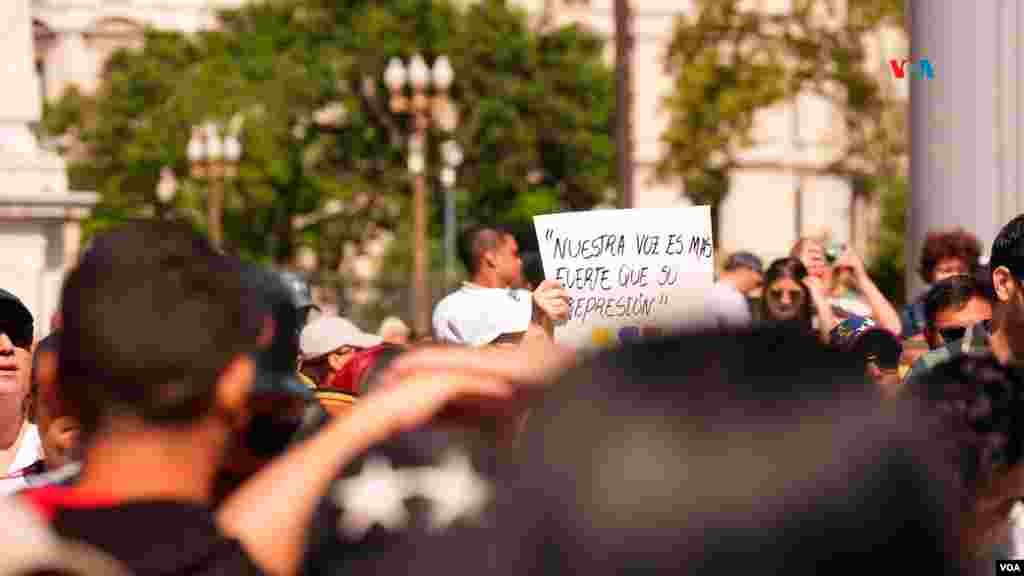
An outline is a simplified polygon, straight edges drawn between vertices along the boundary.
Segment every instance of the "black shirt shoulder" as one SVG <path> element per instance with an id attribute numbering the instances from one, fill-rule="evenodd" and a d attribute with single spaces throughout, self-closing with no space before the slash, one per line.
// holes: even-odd
<path id="1" fill-rule="evenodd" d="M 138 576 L 157 575 L 263 575 L 262 571 L 257 567 L 238 541 L 227 537 L 217 527 L 211 510 L 202 506 L 177 502 L 152 501 L 128 503 L 109 507 L 59 509 L 53 518 L 52 527 L 62 537 L 78 540 L 99 548 L 119 560 Z"/>
<path id="2" fill-rule="evenodd" d="M 466 431 L 429 427 L 404 434 L 371 450 L 345 468 L 336 479 L 319 506 L 310 529 L 304 574 L 317 575 L 412 573 L 446 558 L 464 568 L 475 566 L 486 571 L 491 556 L 493 539 L 489 533 L 495 522 L 493 502 L 499 453 L 487 434 Z"/>

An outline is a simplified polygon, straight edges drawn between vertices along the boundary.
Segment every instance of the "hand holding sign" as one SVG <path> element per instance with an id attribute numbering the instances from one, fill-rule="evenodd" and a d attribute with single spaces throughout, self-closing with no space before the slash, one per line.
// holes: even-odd
<path id="1" fill-rule="evenodd" d="M 670 325 L 703 312 L 703 302 L 712 284 L 714 255 L 709 207 L 703 206 L 691 208 L 610 210 L 544 215 L 534 218 L 546 278 L 558 280 L 569 298 L 564 323 L 555 329 L 556 338 L 561 342 L 576 347 L 605 346 L 619 341 L 635 339 L 659 325 Z"/>
<path id="2" fill-rule="evenodd" d="M 545 280 L 533 291 L 532 296 L 535 307 L 539 309 L 548 320 L 555 324 L 563 323 L 568 319 L 569 311 L 569 295 L 560 282 L 556 280 Z"/>

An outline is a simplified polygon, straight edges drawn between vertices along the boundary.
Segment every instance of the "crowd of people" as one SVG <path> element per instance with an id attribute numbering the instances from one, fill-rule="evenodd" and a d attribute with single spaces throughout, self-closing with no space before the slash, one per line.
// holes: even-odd
<path id="1" fill-rule="evenodd" d="M 978 240 L 962 229 L 929 234 L 919 270 L 930 288 L 900 311 L 882 294 L 855 251 L 819 238 L 802 238 L 787 257 L 766 264 L 748 251 L 729 255 L 706 303 L 706 320 L 591 355 L 564 348 L 553 335 L 569 313 L 569 293 L 520 252 L 514 233 L 492 225 L 469 228 L 459 245 L 470 279 L 436 305 L 430 335 L 413 334 L 398 317 L 387 318 L 375 334 L 318 308 L 301 278 L 241 262 L 178 222 L 135 222 L 95 237 L 66 279 L 50 334 L 36 342 L 37 320 L 14 293 L 0 291 L 0 574 L 134 574 L 138 575 L 410 573 L 724 573 L 752 569 L 770 573 L 817 574 L 836 565 L 866 569 L 898 555 L 930 574 L 991 574 L 1000 559 L 1024 558 L 1024 416 L 1024 376 L 1013 359 L 1024 353 L 1024 214 L 1002 228 L 984 265 Z"/>

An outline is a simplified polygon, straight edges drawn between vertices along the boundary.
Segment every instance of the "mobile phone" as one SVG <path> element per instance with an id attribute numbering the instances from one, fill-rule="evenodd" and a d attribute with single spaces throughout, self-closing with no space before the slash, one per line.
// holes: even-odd
<path id="1" fill-rule="evenodd" d="M 825 251 L 825 256 L 826 260 L 830 265 L 835 263 L 840 257 L 846 248 L 845 244 L 835 243 L 831 243 Z"/>

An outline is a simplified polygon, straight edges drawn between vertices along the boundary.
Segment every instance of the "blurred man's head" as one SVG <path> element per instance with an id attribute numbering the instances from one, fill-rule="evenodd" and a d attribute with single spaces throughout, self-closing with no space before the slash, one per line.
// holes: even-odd
<path id="1" fill-rule="evenodd" d="M 983 287 L 973 275 L 958 275 L 939 280 L 925 295 L 925 312 L 926 322 L 924 334 L 929 347 L 933 349 L 963 338 L 968 327 L 986 320 L 990 320 L 992 316 L 992 305 L 991 292 Z"/>
<path id="2" fill-rule="evenodd" d="M 498 227 L 472 227 L 464 233 L 459 248 L 460 257 L 466 266 L 472 281 L 484 287 L 497 288 L 514 288 L 523 286 L 522 262 L 517 241 L 511 231 Z"/>
<path id="3" fill-rule="evenodd" d="M 14 294 L 0 288 L 0 406 L 6 407 L 0 414 L 3 418 L 12 417 L 23 418 L 27 409 L 26 401 L 31 389 L 31 355 L 34 328 L 32 315 L 27 308 Z"/>
<path id="4" fill-rule="evenodd" d="M 761 259 L 749 252 L 736 252 L 729 256 L 724 266 L 720 281 L 729 281 L 738 291 L 747 296 L 761 288 L 763 280 L 763 267 Z"/>
<path id="5" fill-rule="evenodd" d="M 46 469 L 54 470 L 74 461 L 80 460 L 79 422 L 62 391 L 57 371 L 59 348 L 59 333 L 54 332 L 42 339 L 37 345 L 33 356 L 32 371 L 32 385 L 36 393 L 35 416 L 42 444 Z"/>
<path id="6" fill-rule="evenodd" d="M 133 223 L 95 238 L 90 250 L 65 281 L 62 297 L 63 326 L 58 363 L 63 395 L 79 414 L 85 446 L 99 435 L 147 430 L 173 432 L 203 429 L 203 440 L 196 440 L 198 450 L 223 450 L 223 446 L 201 446 L 202 442 L 224 444 L 229 433 L 245 425 L 245 406 L 253 383 L 255 368 L 250 355 L 257 349 L 262 327 L 251 293 L 243 286 L 240 265 L 216 251 L 207 241 L 182 223 Z"/>
<path id="7" fill-rule="evenodd" d="M 961 228 L 949 230 L 930 232 L 926 238 L 922 251 L 919 272 L 924 281 L 931 284 L 953 276 L 971 274 L 978 261 L 981 251 L 981 246 L 977 237 Z"/>
<path id="8" fill-rule="evenodd" d="M 997 339 L 1005 342 L 1013 356 L 1017 358 L 1024 357 L 1024 279 L 1024 222 L 1024 214 L 1016 217 L 1003 227 L 994 240 L 989 263 L 996 300 L 993 307 L 994 330 L 1001 333 Z"/>
<path id="9" fill-rule="evenodd" d="M 912 551 L 936 573 L 958 574 L 952 493 L 945 470 L 926 452 L 928 436 L 901 404 L 881 411 L 858 366 L 848 355 L 823 350 L 811 335 L 785 330 L 771 330 L 750 334 L 697 334 L 623 348 L 570 373 L 565 383 L 551 390 L 543 405 L 533 412 L 517 453 L 524 461 L 497 493 L 497 511 L 508 564 L 500 573 L 671 574 L 688 565 L 695 574 L 726 574 L 740 561 L 755 563 L 760 573 L 812 575 L 838 562 L 856 570 L 872 566 L 880 554 Z"/>

